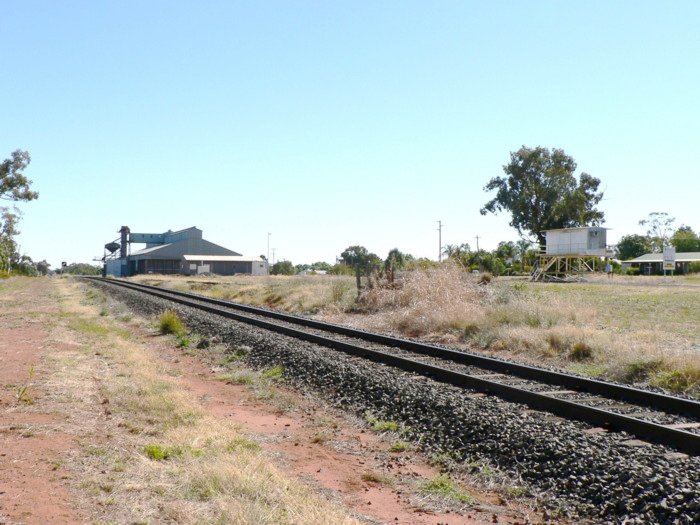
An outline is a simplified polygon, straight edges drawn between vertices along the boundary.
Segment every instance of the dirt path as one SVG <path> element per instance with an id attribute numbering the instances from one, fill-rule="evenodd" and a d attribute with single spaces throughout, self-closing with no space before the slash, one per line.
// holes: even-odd
<path id="1" fill-rule="evenodd" d="M 367 430 L 366 424 L 322 406 L 319 402 L 278 386 L 261 392 L 259 384 L 234 384 L 221 380 L 220 354 L 211 349 L 199 351 L 176 348 L 173 338 L 156 335 L 151 323 L 108 312 L 104 303 L 84 304 L 84 293 L 74 284 L 46 279 L 27 279 L 5 283 L 0 290 L 0 525 L 19 523 L 81 523 L 99 521 L 132 522 L 129 505 L 148 522 L 192 522 L 192 503 L 167 501 L 151 503 L 152 509 L 137 506 L 165 492 L 166 483 L 151 496 L 150 480 L 141 485 L 128 468 L 139 468 L 154 477 L 153 466 L 143 462 L 143 445 L 154 441 L 154 433 L 136 431 L 132 421 L 119 416 L 117 405 L 105 398 L 105 392 L 118 389 L 116 376 L 125 375 L 118 353 L 107 347 L 116 341 L 134 347 L 159 377 L 164 377 L 209 417 L 233 425 L 261 446 L 288 477 L 301 480 L 368 523 L 432 524 L 521 523 L 540 520 L 521 504 L 504 502 L 499 494 L 468 486 L 471 502 L 466 506 L 428 496 L 419 489 L 440 472 L 412 449 L 392 452 L 390 447 L 397 436 L 383 435 Z M 68 314 L 64 303 L 72 301 L 72 311 Z M 183 509 L 179 515 L 171 510 L 179 505 Z"/>
<path id="2" fill-rule="evenodd" d="M 73 523 L 81 521 L 80 516 L 71 509 L 69 492 L 60 477 L 66 473 L 60 466 L 60 458 L 77 445 L 74 438 L 65 428 L 66 416 L 49 405 L 45 381 L 50 374 L 44 365 L 43 358 L 47 352 L 61 352 L 61 345 L 49 340 L 47 326 L 58 312 L 58 307 L 49 282 L 45 279 L 34 279 L 21 286 L 12 282 L 8 290 L 0 294 L 0 523 Z"/>

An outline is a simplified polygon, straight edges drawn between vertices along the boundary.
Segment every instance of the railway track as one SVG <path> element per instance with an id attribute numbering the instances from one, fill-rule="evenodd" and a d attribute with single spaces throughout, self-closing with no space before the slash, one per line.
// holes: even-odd
<path id="1" fill-rule="evenodd" d="M 296 338 L 425 376 L 452 385 L 469 389 L 484 394 L 490 394 L 565 418 L 579 420 L 595 426 L 592 432 L 605 430 L 624 431 L 639 439 L 669 446 L 688 454 L 700 455 L 700 402 L 612 383 L 590 379 L 447 348 L 355 329 L 345 326 L 326 323 L 298 316 L 199 295 L 114 279 L 88 278 L 112 286 L 122 287 Z"/>

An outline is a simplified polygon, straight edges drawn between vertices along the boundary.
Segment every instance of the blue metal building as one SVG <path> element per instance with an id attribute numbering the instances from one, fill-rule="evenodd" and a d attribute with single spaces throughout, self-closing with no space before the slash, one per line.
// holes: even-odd
<path id="1" fill-rule="evenodd" d="M 127 276 L 150 273 L 159 274 L 192 274 L 208 272 L 223 275 L 232 275 L 238 273 L 249 273 L 259 275 L 267 275 L 267 263 L 259 257 L 245 257 L 234 251 L 203 239 L 202 230 L 192 227 L 177 231 L 169 231 L 162 233 L 132 233 L 128 227 L 124 226 L 120 230 L 120 242 L 115 241 L 104 246 L 113 253 L 104 256 L 104 274 L 114 276 Z M 145 244 L 144 248 L 131 253 L 131 244 Z"/>

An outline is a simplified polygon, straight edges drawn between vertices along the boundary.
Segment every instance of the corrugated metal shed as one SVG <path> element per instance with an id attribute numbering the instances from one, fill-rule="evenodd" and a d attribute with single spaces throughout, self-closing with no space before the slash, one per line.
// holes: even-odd
<path id="1" fill-rule="evenodd" d="M 223 262 L 265 262 L 262 258 L 258 257 L 225 255 L 224 256 L 218 255 L 188 255 L 190 254 L 182 256 L 185 261 L 200 261 Z"/>
<path id="2" fill-rule="evenodd" d="M 546 242 L 546 254 L 554 256 L 564 255 L 583 256 L 600 256 L 602 257 L 607 255 L 606 246 L 606 228 L 598 227 L 582 227 L 578 228 L 573 228 L 545 230 Z"/>

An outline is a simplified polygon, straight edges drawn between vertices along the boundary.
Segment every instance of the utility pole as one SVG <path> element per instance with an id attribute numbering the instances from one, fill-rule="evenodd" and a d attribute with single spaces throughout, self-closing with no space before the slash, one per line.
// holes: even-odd
<path id="1" fill-rule="evenodd" d="M 476 239 L 476 243 L 477 253 L 479 252 L 479 239 L 480 237 L 478 235 L 474 238 Z"/>
<path id="2" fill-rule="evenodd" d="M 275 259 L 275 250 L 276 250 L 273 246 L 272 251 L 272 263 L 274 267 Z"/>
<path id="3" fill-rule="evenodd" d="M 438 222 L 439 242 L 439 256 L 438 258 L 440 263 L 442 260 L 442 247 L 441 234 L 443 225 L 440 219 Z"/>
<path id="4" fill-rule="evenodd" d="M 270 238 L 271 234 L 272 233 L 268 232 L 267 237 L 267 260 L 269 264 L 270 258 Z"/>

